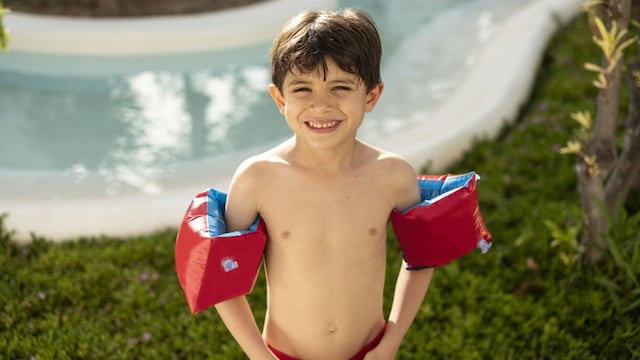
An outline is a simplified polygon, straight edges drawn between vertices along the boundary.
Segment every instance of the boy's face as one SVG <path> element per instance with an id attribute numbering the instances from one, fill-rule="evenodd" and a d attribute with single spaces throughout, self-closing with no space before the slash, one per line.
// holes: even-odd
<path id="1" fill-rule="evenodd" d="M 367 92 L 364 82 L 355 75 L 341 70 L 331 58 L 326 58 L 327 68 L 326 77 L 321 67 L 307 74 L 296 71 L 291 71 L 285 76 L 281 91 L 274 85 L 269 86 L 269 91 L 281 113 L 285 116 L 288 125 L 295 134 L 298 141 L 304 141 L 311 145 L 332 147 L 345 141 L 354 140 L 358 129 L 363 120 L 365 112 L 371 111 L 377 102 L 383 90 L 382 82 L 375 86 L 371 91 Z"/>

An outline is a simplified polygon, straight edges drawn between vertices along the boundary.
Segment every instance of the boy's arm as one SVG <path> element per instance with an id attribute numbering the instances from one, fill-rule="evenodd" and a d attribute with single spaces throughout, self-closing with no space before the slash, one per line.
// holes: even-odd
<path id="1" fill-rule="evenodd" d="M 220 303 L 215 306 L 218 313 L 233 337 L 250 359 L 275 359 L 264 343 L 259 329 L 246 296 L 239 296 Z M 258 178 L 252 172 L 251 166 L 247 166 L 247 162 L 240 166 L 231 183 L 226 203 L 225 218 L 228 231 L 242 230 L 248 228 L 255 220 L 258 215 L 256 195 L 253 191 L 256 185 L 252 182 Z"/>
<path id="2" fill-rule="evenodd" d="M 251 359 L 267 359 L 272 360 L 276 359 L 267 348 L 263 340 L 246 296 L 239 296 L 220 303 L 215 306 L 219 314 L 229 331 L 248 357 Z"/>
<path id="3" fill-rule="evenodd" d="M 431 281 L 433 269 L 407 270 L 403 262 L 397 279 L 392 306 L 388 320 L 387 328 L 384 336 L 380 343 L 365 359 L 394 359 L 403 339 L 415 317 L 423 301 Z M 393 190 L 392 198 L 396 208 L 402 210 L 414 205 L 420 201 L 420 193 L 416 174 L 411 166 L 404 161 L 392 162 L 394 169 L 387 174 L 395 174 L 391 177 L 392 184 L 388 187 Z"/>
<path id="4" fill-rule="evenodd" d="M 398 350 L 403 339 L 415 317 L 422 303 L 428 289 L 433 273 L 433 269 L 412 270 L 407 270 L 403 262 L 396 284 L 394 297 L 385 334 L 379 345 L 372 352 L 380 355 L 379 359 L 393 359 Z"/>

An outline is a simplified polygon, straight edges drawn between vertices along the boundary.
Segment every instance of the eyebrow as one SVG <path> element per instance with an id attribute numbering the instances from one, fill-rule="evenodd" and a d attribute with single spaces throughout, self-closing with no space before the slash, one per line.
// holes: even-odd
<path id="1" fill-rule="evenodd" d="M 342 79 L 336 79 L 327 81 L 328 83 L 333 84 L 350 84 L 354 86 L 357 86 L 357 82 L 355 80 L 340 78 Z M 287 86 L 306 85 L 307 85 L 311 83 L 311 81 L 303 79 L 296 78 L 291 80 L 286 83 Z"/>

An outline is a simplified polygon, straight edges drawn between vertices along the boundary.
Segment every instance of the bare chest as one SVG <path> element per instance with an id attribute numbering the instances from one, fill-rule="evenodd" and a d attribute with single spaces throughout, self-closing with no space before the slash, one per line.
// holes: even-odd
<path id="1" fill-rule="evenodd" d="M 279 183 L 270 190 L 261 213 L 268 226 L 271 241 L 276 243 L 283 242 L 295 242 L 296 246 L 308 245 L 323 251 L 355 251 L 358 247 L 383 238 L 386 230 L 386 223 L 391 209 L 390 202 L 386 199 L 383 189 L 379 189 L 375 183 L 354 178 L 332 183 L 296 181 Z"/>

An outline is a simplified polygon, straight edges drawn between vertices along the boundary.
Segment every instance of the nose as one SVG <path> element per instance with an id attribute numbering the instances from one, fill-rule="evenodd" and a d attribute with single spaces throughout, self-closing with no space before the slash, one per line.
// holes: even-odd
<path id="1" fill-rule="evenodd" d="M 328 110 L 332 108 L 333 106 L 333 101 L 330 95 L 328 94 L 316 94 L 312 99 L 310 103 L 310 108 L 316 110 Z"/>

